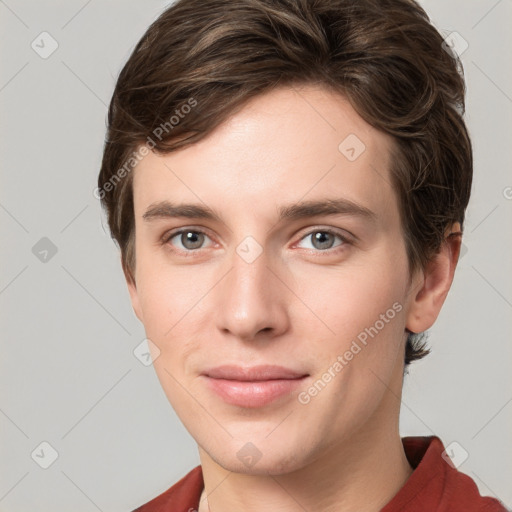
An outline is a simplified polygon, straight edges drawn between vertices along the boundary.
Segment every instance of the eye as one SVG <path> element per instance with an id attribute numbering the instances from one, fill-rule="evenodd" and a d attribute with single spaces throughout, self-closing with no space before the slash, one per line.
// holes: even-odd
<path id="1" fill-rule="evenodd" d="M 203 246 L 205 239 L 211 239 L 205 232 L 199 229 L 192 229 L 188 228 L 172 232 L 166 235 L 162 239 L 162 243 L 171 245 L 180 251 L 191 253 L 206 247 Z M 350 240 L 345 236 L 333 229 L 326 228 L 313 230 L 301 238 L 299 245 L 309 238 L 311 242 L 312 247 L 302 246 L 302 248 L 311 249 L 323 252 L 350 244 Z M 336 238 L 340 240 L 340 244 L 334 245 Z"/>
<path id="2" fill-rule="evenodd" d="M 318 230 L 312 231 L 303 237 L 301 241 L 305 240 L 310 239 L 313 247 L 312 248 L 320 251 L 325 252 L 330 249 L 345 245 L 350 243 L 348 239 L 335 230 L 329 229 L 316 229 Z M 333 245 L 335 238 L 342 240 L 338 245 Z M 306 248 L 310 248 L 312 247 L 304 247 Z"/>
<path id="3" fill-rule="evenodd" d="M 171 233 L 168 235 L 164 236 L 163 243 L 171 243 L 171 245 L 176 246 L 171 240 L 176 239 L 181 246 L 181 248 L 178 244 L 177 248 L 185 252 L 190 252 L 202 248 L 205 238 L 209 238 L 204 232 L 200 230 L 190 229 L 184 229 Z"/>

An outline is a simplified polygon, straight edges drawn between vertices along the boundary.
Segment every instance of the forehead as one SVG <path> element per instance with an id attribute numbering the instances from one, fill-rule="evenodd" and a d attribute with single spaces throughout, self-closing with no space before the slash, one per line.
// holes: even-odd
<path id="1" fill-rule="evenodd" d="M 215 209 L 248 216 L 257 213 L 270 216 L 283 204 L 320 198 L 344 198 L 378 212 L 379 216 L 396 214 L 396 199 L 390 183 L 389 173 L 391 137 L 373 128 L 360 117 L 343 96 L 319 87 L 305 86 L 280 88 L 252 99 L 238 112 L 196 144 L 165 155 L 158 155 L 151 152 L 138 163 L 134 171 L 134 202 L 139 217 L 149 205 L 167 200 L 207 204 Z"/>

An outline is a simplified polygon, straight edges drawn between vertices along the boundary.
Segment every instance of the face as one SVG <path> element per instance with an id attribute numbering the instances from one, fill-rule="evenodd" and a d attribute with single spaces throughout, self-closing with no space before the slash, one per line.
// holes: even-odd
<path id="1" fill-rule="evenodd" d="M 199 143 L 164 156 L 149 153 L 134 170 L 134 203 L 136 222 L 136 257 L 135 284 L 128 283 L 133 306 L 151 342 L 155 370 L 169 401 L 203 453 L 227 469 L 238 472 L 279 474 L 301 468 L 381 423 L 398 421 L 398 401 L 389 401 L 389 390 L 400 395 L 407 324 L 415 282 L 409 283 L 407 261 L 396 198 L 389 179 L 391 139 L 362 120 L 344 98 L 325 89 L 309 87 L 277 89 L 255 99 Z M 242 370 L 261 365 L 278 365 L 296 373 L 295 379 L 280 375 L 259 374 L 260 384 L 215 377 L 215 367 L 232 364 Z M 199 207 L 216 214 L 210 218 L 201 213 Z M 184 204 L 198 207 L 172 210 Z"/>

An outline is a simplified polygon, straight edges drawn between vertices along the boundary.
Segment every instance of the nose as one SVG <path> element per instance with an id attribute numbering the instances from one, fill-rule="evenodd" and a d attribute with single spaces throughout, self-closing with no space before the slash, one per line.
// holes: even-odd
<path id="1" fill-rule="evenodd" d="M 225 335 L 230 335 L 241 340 L 252 341 L 258 339 L 268 339 L 280 335 L 289 328 L 289 316 L 287 308 L 291 301 L 291 292 L 284 283 L 284 276 L 280 276 L 284 271 L 285 266 L 279 270 L 279 265 L 271 260 L 264 251 L 253 261 L 244 257 L 243 252 L 233 251 L 230 261 L 230 269 L 216 288 L 214 298 L 215 315 L 217 328 Z"/>

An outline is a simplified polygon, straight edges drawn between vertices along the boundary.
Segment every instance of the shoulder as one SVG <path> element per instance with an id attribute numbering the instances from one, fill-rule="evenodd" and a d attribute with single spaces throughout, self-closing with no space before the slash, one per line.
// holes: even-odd
<path id="1" fill-rule="evenodd" d="M 508 512 L 502 502 L 492 497 L 481 495 L 475 481 L 468 475 L 458 470 L 454 466 L 449 466 L 446 477 L 446 481 L 441 504 L 441 510 L 453 510 L 454 505 L 462 508 L 468 512 Z"/>
<path id="2" fill-rule="evenodd" d="M 497 499 L 481 495 L 474 480 L 456 467 L 451 460 L 453 454 L 449 444 L 447 451 L 438 436 L 413 436 L 402 438 L 405 453 L 413 470 L 412 474 L 392 500 L 380 512 L 450 512 L 460 510 L 466 512 L 508 512 L 503 504 Z"/>

